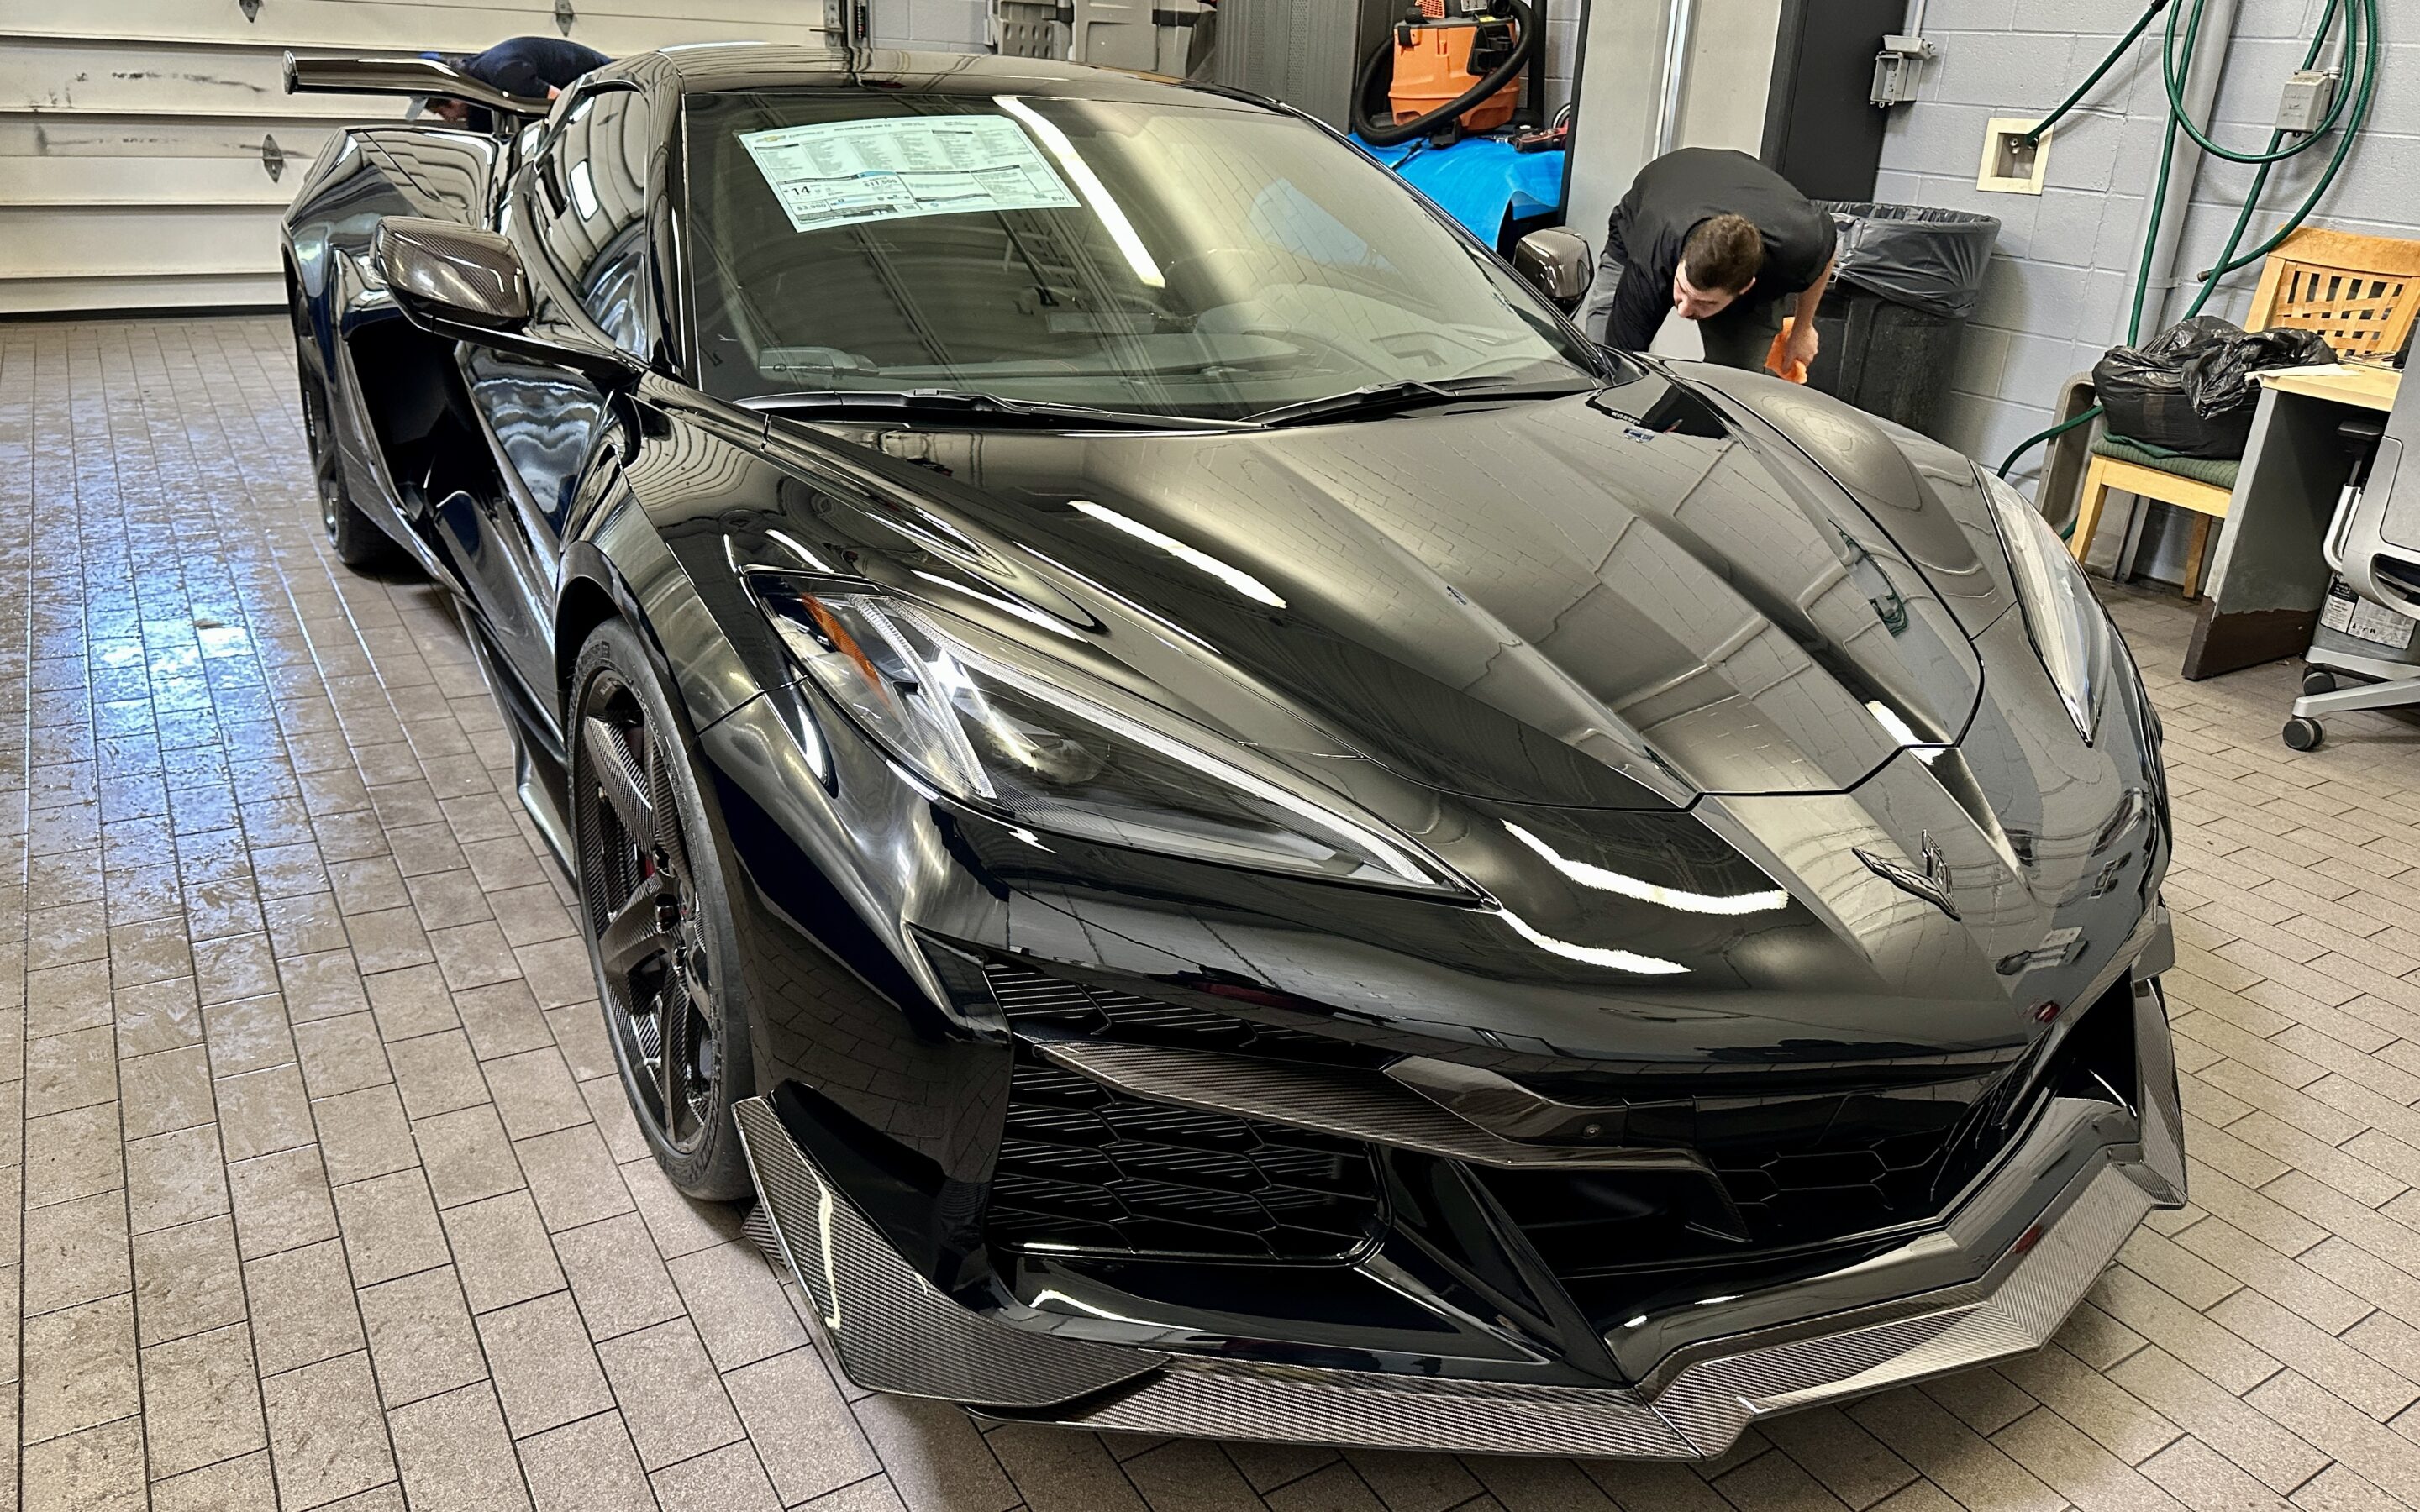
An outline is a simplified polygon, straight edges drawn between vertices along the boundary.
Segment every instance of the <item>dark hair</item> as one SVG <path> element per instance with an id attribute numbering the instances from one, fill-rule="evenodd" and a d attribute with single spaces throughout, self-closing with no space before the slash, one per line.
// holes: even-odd
<path id="1" fill-rule="evenodd" d="M 1745 291 L 1758 276 L 1764 259 L 1764 244 L 1761 232 L 1751 222 L 1738 215 L 1721 214 L 1702 222 L 1691 231 L 1683 249 L 1683 269 L 1689 283 L 1701 291 L 1721 290 L 1735 294 Z"/>

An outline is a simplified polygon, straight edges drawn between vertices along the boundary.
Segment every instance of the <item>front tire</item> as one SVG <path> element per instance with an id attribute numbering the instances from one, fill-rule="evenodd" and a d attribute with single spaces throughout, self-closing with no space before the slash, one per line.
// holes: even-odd
<path id="1" fill-rule="evenodd" d="M 570 772 L 569 821 L 583 925 L 615 1058 L 637 1122 L 667 1178 L 690 1197 L 736 1200 L 753 1189 L 732 1117 L 733 1103 L 755 1090 L 737 945 L 720 833 L 689 757 L 688 725 L 672 707 L 637 636 L 621 621 L 608 621 L 592 633 L 577 659 L 566 734 Z"/>
<path id="2" fill-rule="evenodd" d="M 304 342 L 297 352 L 306 443 L 324 530 L 339 561 L 356 569 L 382 564 L 396 556 L 396 545 L 350 499 L 335 447 L 332 412 L 325 382 L 313 369 L 313 353 Z"/>

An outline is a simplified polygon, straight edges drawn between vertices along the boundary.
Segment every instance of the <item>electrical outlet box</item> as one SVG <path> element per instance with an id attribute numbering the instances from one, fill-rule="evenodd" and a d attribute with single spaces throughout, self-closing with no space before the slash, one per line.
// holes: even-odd
<path id="1" fill-rule="evenodd" d="M 1886 35 L 1877 54 L 1869 100 L 1875 107 L 1886 108 L 1914 100 L 1924 64 L 1938 54 L 1934 44 L 1919 36 Z"/>
<path id="2" fill-rule="evenodd" d="M 2334 70 L 2304 69 L 2288 76 L 2275 124 L 2278 131 L 2301 135 L 2318 131 L 2334 105 L 2339 79 Z"/>
<path id="3" fill-rule="evenodd" d="M 2040 195 L 2043 191 L 2054 131 L 2044 131 L 2038 141 L 2028 144 L 2024 139 L 2040 124 L 2038 119 L 1994 117 L 1988 122 L 1977 188 L 1980 191 Z"/>

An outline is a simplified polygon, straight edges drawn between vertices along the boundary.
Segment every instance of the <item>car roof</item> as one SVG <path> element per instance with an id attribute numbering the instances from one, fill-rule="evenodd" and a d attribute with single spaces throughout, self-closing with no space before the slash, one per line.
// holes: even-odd
<path id="1" fill-rule="evenodd" d="M 876 48 L 838 50 L 757 42 L 684 44 L 624 60 L 603 72 L 644 75 L 655 59 L 671 66 L 684 93 L 811 87 L 855 86 L 892 93 L 987 96 L 1007 93 L 1255 111 L 1269 107 L 1219 90 L 1188 87 L 1122 71 L 1054 60 L 992 54 Z"/>

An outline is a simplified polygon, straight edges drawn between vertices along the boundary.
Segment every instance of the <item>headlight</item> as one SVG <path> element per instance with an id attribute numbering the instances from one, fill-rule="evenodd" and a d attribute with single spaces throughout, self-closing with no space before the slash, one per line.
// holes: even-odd
<path id="1" fill-rule="evenodd" d="M 889 594 L 772 575 L 751 575 L 751 584 L 796 661 L 862 732 L 922 781 L 953 800 L 1033 830 L 1207 861 L 1323 878 L 1466 896 L 1469 889 L 1376 819 L 1357 814 L 1342 800 L 1225 739 L 1065 666 L 1052 664 L 943 615 Z"/>
<path id="2" fill-rule="evenodd" d="M 2065 545 L 2034 506 L 2001 479 L 1978 467 L 1986 498 L 1991 501 L 2031 637 L 2042 663 L 2059 691 L 2079 732 L 2089 742 L 2097 727 L 2097 692 L 2103 679 L 2112 632 L 2106 616 Z"/>

